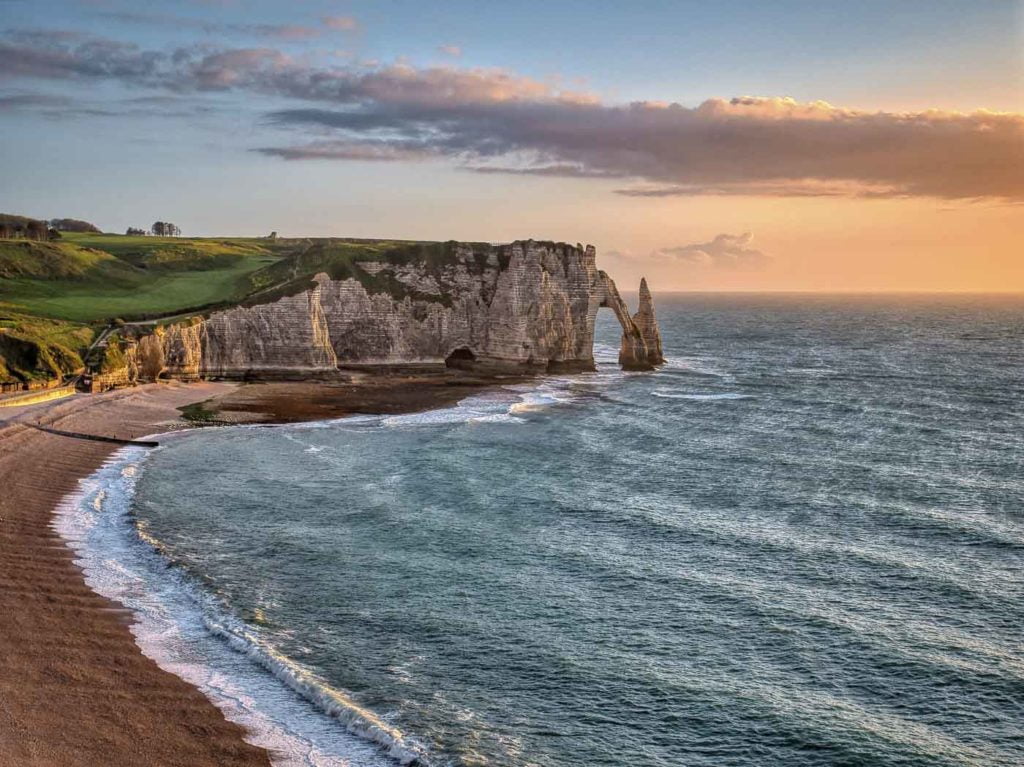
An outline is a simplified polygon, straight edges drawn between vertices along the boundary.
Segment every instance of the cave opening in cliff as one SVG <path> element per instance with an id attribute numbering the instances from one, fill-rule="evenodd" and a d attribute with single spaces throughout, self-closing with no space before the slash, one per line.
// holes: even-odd
<path id="1" fill-rule="evenodd" d="M 471 369 L 476 360 L 476 356 L 468 347 L 461 347 L 451 352 L 445 360 L 445 364 L 447 368 L 456 369 Z"/>

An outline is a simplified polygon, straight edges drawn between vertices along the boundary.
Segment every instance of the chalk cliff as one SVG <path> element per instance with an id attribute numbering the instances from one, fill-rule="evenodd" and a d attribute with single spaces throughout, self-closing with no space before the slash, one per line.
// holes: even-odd
<path id="1" fill-rule="evenodd" d="M 641 283 L 639 311 L 631 317 L 612 280 L 596 267 L 595 248 L 547 242 L 519 241 L 509 244 L 447 243 L 396 254 L 383 253 L 378 260 L 356 260 L 291 283 L 291 290 L 183 323 L 159 328 L 139 340 L 132 353 L 139 377 L 263 379 L 328 377 L 345 367 L 384 368 L 445 365 L 483 372 L 593 370 L 594 321 L 600 307 L 611 307 L 623 328 L 620 362 L 625 369 L 646 370 L 663 362 L 660 336 L 647 283 Z"/>

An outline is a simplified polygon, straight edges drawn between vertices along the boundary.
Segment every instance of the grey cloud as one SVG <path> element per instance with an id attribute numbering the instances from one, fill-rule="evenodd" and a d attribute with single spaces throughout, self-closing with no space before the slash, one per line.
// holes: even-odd
<path id="1" fill-rule="evenodd" d="M 827 197 L 891 198 L 911 196 L 907 191 L 883 185 L 872 186 L 862 182 L 825 182 L 813 179 L 780 179 L 767 182 L 753 181 L 745 182 L 662 185 L 640 184 L 614 190 L 618 194 L 630 197 L 653 198 L 691 196 L 752 196 Z"/>
<path id="2" fill-rule="evenodd" d="M 30 112 L 51 119 L 66 119 L 96 117 L 122 118 L 127 117 L 175 117 L 186 118 L 212 114 L 220 108 L 212 104 L 178 96 L 150 96 L 102 101 L 91 101 L 72 98 L 67 96 L 25 91 L 0 93 L 0 113 Z"/>
<path id="3" fill-rule="evenodd" d="M 624 174 L 620 172 L 563 164 L 561 165 L 545 165 L 522 167 L 475 165 L 468 165 L 465 169 L 476 173 L 487 174 L 503 174 L 549 176 L 575 178 L 622 178 Z"/>
<path id="4" fill-rule="evenodd" d="M 363 141 L 359 142 L 337 141 L 317 141 L 294 147 L 271 147 L 257 148 L 252 151 L 268 156 L 289 160 L 306 160 L 327 159 L 338 160 L 391 162 L 429 159 L 433 153 L 416 146 L 412 141 L 405 146 L 399 145 L 394 142 L 385 142 Z"/>
<path id="5" fill-rule="evenodd" d="M 0 42 L 0 72 L 4 78 L 27 77 L 54 79 L 71 79 L 78 78 L 107 79 L 138 82 L 154 76 L 165 59 L 163 53 L 144 51 L 133 45 L 104 39 L 81 38 L 60 32 L 48 33 L 32 32 L 9 36 L 8 40 Z"/>
<path id="6" fill-rule="evenodd" d="M 404 137 L 432 134 L 435 152 L 463 157 L 496 158 L 526 153 L 535 158 L 533 165 L 503 164 L 507 172 L 550 174 L 561 167 L 566 175 L 632 178 L 645 183 L 618 190 L 623 194 L 642 197 L 678 195 L 847 196 L 874 198 L 917 196 L 1024 199 L 1024 115 L 980 112 L 966 114 L 934 111 L 908 114 L 859 112 L 815 104 L 811 110 L 787 100 L 709 101 L 695 108 L 670 105 L 635 104 L 619 107 L 562 99 L 551 93 L 529 98 L 486 98 L 486 87 L 476 98 L 461 98 L 459 88 L 423 88 L 409 98 L 400 82 L 391 87 L 390 75 L 374 72 L 365 74 L 283 91 L 310 99 L 347 103 L 345 111 L 316 109 L 275 113 L 276 122 L 339 130 L 351 139 L 385 130 L 397 131 Z"/>
<path id="7" fill-rule="evenodd" d="M 64 107 L 69 105 L 72 100 L 66 97 L 47 94 L 28 92 L 18 92 L 16 93 L 0 93 L 0 111 L 17 111 L 29 109 Z"/>

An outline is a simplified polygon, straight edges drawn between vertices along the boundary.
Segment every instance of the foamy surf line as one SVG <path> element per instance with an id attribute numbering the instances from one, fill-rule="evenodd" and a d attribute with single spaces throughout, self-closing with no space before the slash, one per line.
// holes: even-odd
<path id="1" fill-rule="evenodd" d="M 118 451 L 95 473 L 79 482 L 79 490 L 65 497 L 58 508 L 54 526 L 76 554 L 76 562 L 83 570 L 87 585 L 97 593 L 124 605 L 134 613 L 132 632 L 141 651 L 163 668 L 198 688 L 232 721 L 247 728 L 247 741 L 268 750 L 273 764 L 285 767 L 392 767 L 396 764 L 430 765 L 425 747 L 293 661 L 280 654 L 220 608 L 217 601 L 157 551 L 159 544 L 134 524 L 129 509 L 148 450 L 128 446 Z"/>
<path id="2" fill-rule="evenodd" d="M 552 376 L 540 378 L 530 383 L 508 385 L 497 391 L 469 397 L 460 401 L 454 406 L 415 413 L 382 417 L 371 417 L 378 425 L 386 427 L 426 426 L 471 423 L 525 424 L 527 420 L 522 415 L 546 410 L 550 408 L 575 403 L 583 399 L 584 394 L 574 388 L 583 384 L 592 389 L 603 388 L 624 375 L 617 370 L 615 374 L 592 374 L 590 379 L 581 374 L 577 377 Z M 337 425 L 345 425 L 346 418 L 330 422 Z M 367 421 L 361 421 L 360 425 L 366 426 Z"/>
<path id="3" fill-rule="evenodd" d="M 671 391 L 659 390 L 655 390 L 650 393 L 656 397 L 671 399 L 675 399 L 697 401 L 722 401 L 752 399 L 752 395 L 731 392 L 717 393 L 686 393 Z"/>

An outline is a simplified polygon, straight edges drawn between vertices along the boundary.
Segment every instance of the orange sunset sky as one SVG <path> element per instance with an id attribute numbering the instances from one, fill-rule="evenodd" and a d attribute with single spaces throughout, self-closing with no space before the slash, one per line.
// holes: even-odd
<path id="1" fill-rule="evenodd" d="M 151 3 L 8 0 L 0 40 L 0 155 L 5 167 L 0 210 L 41 217 L 81 216 L 112 232 L 165 217 L 193 236 L 281 234 L 447 240 L 551 239 L 595 244 L 601 265 L 626 287 L 645 274 L 657 290 L 932 291 L 1024 291 L 1024 3 L 1020 0 L 861 2 L 675 3 L 533 2 L 498 4 L 453 1 L 428 10 L 415 3 L 247 0 Z"/>

